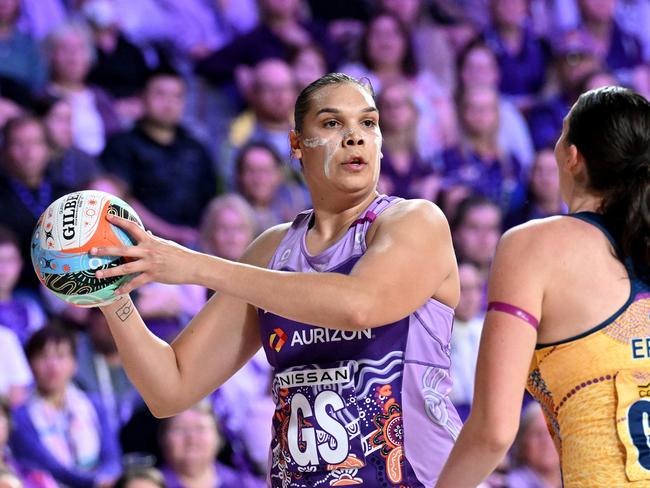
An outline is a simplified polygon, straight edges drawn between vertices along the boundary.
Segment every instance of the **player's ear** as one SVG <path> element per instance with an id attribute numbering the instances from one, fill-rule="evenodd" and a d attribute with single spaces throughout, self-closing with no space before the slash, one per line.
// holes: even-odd
<path id="1" fill-rule="evenodd" d="M 291 152 L 291 157 L 298 160 L 302 160 L 302 151 L 300 143 L 300 133 L 295 130 L 291 130 L 289 136 L 290 140 Z"/>

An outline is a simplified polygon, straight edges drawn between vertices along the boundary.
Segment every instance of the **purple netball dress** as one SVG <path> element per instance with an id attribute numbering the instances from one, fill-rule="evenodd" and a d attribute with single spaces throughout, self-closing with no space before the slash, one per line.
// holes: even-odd
<path id="1" fill-rule="evenodd" d="M 270 458 L 270 482 L 273 487 L 319 487 L 357 485 L 372 487 L 430 487 L 434 484 L 460 430 L 461 422 L 448 397 L 450 389 L 450 340 L 453 316 L 452 308 L 431 299 L 410 315 L 396 322 L 372 329 L 345 331 L 306 325 L 260 310 L 261 336 L 267 357 L 274 370 L 273 393 L 276 404 Z M 348 274 L 366 250 L 365 236 L 376 217 L 387 208 L 400 200 L 394 197 L 378 196 L 338 242 L 317 256 L 309 255 L 304 241 L 314 211 L 307 211 L 298 215 L 270 262 L 270 269 L 301 272 L 334 272 Z"/>

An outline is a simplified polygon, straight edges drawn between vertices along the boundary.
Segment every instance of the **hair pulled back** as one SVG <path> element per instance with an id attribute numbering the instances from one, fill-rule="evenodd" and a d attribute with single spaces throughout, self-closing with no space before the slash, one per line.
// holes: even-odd
<path id="1" fill-rule="evenodd" d="M 603 197 L 600 211 L 608 228 L 612 233 L 619 247 L 620 258 L 631 260 L 633 266 L 646 280 L 650 275 L 650 104 L 645 98 L 631 90 L 619 87 L 603 87 L 582 94 L 572 109 L 568 120 L 567 141 L 578 149 L 585 159 L 589 190 Z"/>
<path id="2" fill-rule="evenodd" d="M 329 73 L 316 80 L 307 86 L 302 90 L 297 98 L 294 111 L 295 129 L 297 132 L 301 132 L 303 127 L 304 118 L 309 109 L 311 100 L 314 94 L 324 87 L 337 84 L 348 83 L 354 84 L 359 86 L 368 92 L 374 100 L 375 94 L 369 80 L 363 78 L 359 80 L 343 73 Z"/>

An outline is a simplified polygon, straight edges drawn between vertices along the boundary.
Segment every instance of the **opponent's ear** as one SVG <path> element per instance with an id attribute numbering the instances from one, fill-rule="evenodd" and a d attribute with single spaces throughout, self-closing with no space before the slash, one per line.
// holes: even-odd
<path id="1" fill-rule="evenodd" d="M 292 158 L 299 160 L 301 160 L 303 155 L 302 154 L 302 150 L 300 146 L 300 138 L 299 133 L 295 130 L 291 130 L 289 136 L 290 139 L 291 153 Z"/>
<path id="2" fill-rule="evenodd" d="M 568 146 L 566 161 L 565 159 L 565 169 L 575 177 L 582 172 L 584 165 L 584 158 L 577 148 L 573 143 Z"/>

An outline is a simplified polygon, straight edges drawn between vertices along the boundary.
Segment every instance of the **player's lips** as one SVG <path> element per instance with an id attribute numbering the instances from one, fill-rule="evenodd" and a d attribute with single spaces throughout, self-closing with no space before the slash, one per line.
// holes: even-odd
<path id="1" fill-rule="evenodd" d="M 342 163 L 342 167 L 343 166 L 349 169 L 355 170 L 359 170 L 363 168 L 368 165 L 367 161 L 361 156 L 350 156 L 346 161 Z"/>

